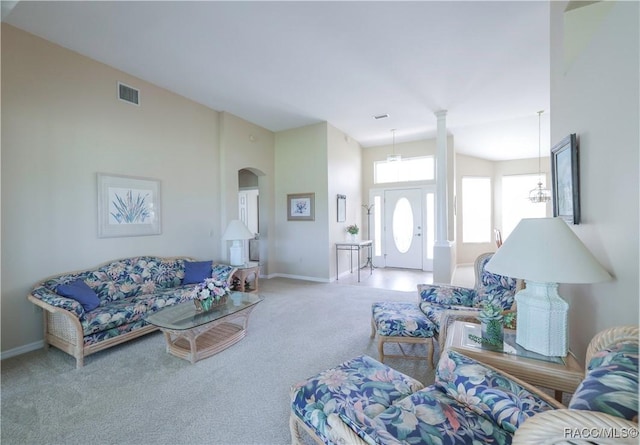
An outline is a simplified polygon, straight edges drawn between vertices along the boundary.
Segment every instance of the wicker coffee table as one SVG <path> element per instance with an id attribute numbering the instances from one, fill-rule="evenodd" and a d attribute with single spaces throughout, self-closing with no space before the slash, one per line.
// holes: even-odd
<path id="1" fill-rule="evenodd" d="M 192 363 L 211 356 L 227 348 L 236 343 L 246 336 L 249 315 L 255 307 L 264 298 L 254 294 L 239 292 L 231 292 L 225 305 L 207 312 L 197 312 L 194 303 L 190 301 L 162 309 L 147 317 L 146 321 L 153 325 L 158 326 L 164 334 L 167 345 L 167 352 L 175 356 L 188 360 Z"/>

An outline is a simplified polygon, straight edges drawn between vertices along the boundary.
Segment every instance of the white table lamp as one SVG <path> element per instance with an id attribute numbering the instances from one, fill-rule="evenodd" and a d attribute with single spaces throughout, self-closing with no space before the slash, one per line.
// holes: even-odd
<path id="1" fill-rule="evenodd" d="M 223 235 L 222 240 L 228 240 L 233 241 L 229 251 L 230 252 L 229 259 L 231 265 L 235 266 L 244 265 L 243 252 L 243 241 L 245 240 L 254 238 L 254 236 L 243 222 L 239 220 L 231 220 L 229 223 Z"/>
<path id="2" fill-rule="evenodd" d="M 520 222 L 487 264 L 486 269 L 492 273 L 525 280 L 526 288 L 518 292 L 515 297 L 517 306 L 517 323 L 516 342 L 526 349 L 547 356 L 566 356 L 568 351 L 567 326 L 568 304 L 557 294 L 558 283 L 593 283 L 609 280 L 611 276 L 598 262 L 582 242 L 561 218 L 538 218 L 536 219 L 524 219 Z"/>

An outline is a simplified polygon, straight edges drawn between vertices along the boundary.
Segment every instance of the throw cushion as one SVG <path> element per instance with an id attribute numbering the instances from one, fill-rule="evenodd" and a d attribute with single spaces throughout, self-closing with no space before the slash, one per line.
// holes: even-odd
<path id="1" fill-rule="evenodd" d="M 185 269 L 183 284 L 193 284 L 203 282 L 207 278 L 211 278 L 212 268 L 212 261 L 201 261 L 199 262 L 185 261 L 184 265 Z"/>
<path id="2" fill-rule="evenodd" d="M 436 373 L 435 386 L 452 398 L 469 409 L 491 420 L 508 432 L 513 433 L 528 418 L 540 412 L 554 408 L 550 405 L 498 371 L 487 367 L 477 361 L 451 350 L 445 350 L 439 362 Z"/>
<path id="3" fill-rule="evenodd" d="M 83 280 L 78 279 L 78 280 L 65 284 L 58 285 L 56 289 L 57 293 L 65 297 L 70 298 L 79 302 L 87 312 L 92 310 L 99 306 L 100 301 L 95 291 L 88 286 Z"/>
<path id="4" fill-rule="evenodd" d="M 638 343 L 622 343 L 611 348 L 597 352 L 589 363 L 589 370 L 585 378 L 578 387 L 569 404 L 568 408 L 603 412 L 630 420 L 636 419 L 638 415 Z"/>

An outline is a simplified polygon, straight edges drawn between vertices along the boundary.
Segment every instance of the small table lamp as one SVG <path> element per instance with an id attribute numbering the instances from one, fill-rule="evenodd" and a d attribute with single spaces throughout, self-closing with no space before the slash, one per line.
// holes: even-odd
<path id="1" fill-rule="evenodd" d="M 243 241 L 249 239 L 254 238 L 254 236 L 243 222 L 239 220 L 231 220 L 228 225 L 223 235 L 222 240 L 229 240 L 233 241 L 229 251 L 230 253 L 229 260 L 231 265 L 235 266 L 244 265 L 243 252 Z"/>
<path id="2" fill-rule="evenodd" d="M 518 292 L 515 297 L 517 305 L 517 323 L 516 342 L 526 349 L 547 356 L 566 356 L 568 351 L 567 326 L 567 318 L 568 304 L 557 294 L 558 283 L 593 283 L 609 280 L 611 276 L 597 261 L 586 247 L 561 218 L 539 218 L 535 219 L 524 219 L 520 222 L 487 264 L 486 269 L 492 273 L 525 280 L 526 288 Z"/>

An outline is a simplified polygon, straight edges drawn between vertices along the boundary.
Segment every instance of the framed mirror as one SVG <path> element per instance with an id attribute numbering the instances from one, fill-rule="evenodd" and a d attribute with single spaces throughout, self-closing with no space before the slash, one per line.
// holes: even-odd
<path id="1" fill-rule="evenodd" d="M 345 222 L 346 220 L 346 195 L 337 194 L 337 222 Z"/>

